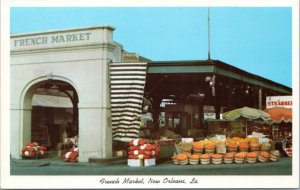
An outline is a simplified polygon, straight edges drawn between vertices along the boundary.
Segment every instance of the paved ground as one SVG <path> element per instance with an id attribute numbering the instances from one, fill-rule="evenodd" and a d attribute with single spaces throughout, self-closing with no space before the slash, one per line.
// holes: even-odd
<path id="1" fill-rule="evenodd" d="M 165 161 L 154 166 L 148 167 L 130 167 L 127 166 L 126 160 L 116 160 L 99 163 L 67 163 L 56 157 L 57 158 L 52 158 L 36 160 L 12 160 L 10 165 L 11 167 L 11 175 L 292 175 L 292 158 L 283 157 L 279 162 L 258 163 L 250 164 L 246 163 L 242 164 L 200 165 L 187 165 L 183 166 L 179 165 L 175 165 L 170 161 Z"/>

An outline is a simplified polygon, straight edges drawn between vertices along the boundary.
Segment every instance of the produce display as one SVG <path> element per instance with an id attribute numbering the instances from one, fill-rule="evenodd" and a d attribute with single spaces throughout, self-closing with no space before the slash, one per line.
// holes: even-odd
<path id="1" fill-rule="evenodd" d="M 246 157 L 246 161 L 249 163 L 256 163 L 257 159 L 257 153 L 255 152 L 250 152 L 248 153 L 247 153 Z"/>
<path id="2" fill-rule="evenodd" d="M 63 155 L 63 157 L 62 157 L 65 162 L 78 162 L 79 150 L 79 148 L 74 146 L 75 147 L 70 148 L 68 152 Z"/>
<path id="3" fill-rule="evenodd" d="M 190 155 L 188 156 L 189 160 L 189 164 L 194 165 L 198 164 L 199 162 L 199 160 L 200 156 L 195 154 L 194 155 Z"/>
<path id="4" fill-rule="evenodd" d="M 37 159 L 44 158 L 48 155 L 47 150 L 48 149 L 44 146 L 38 146 L 40 145 L 36 142 L 29 142 L 22 148 L 21 153 L 21 157 L 24 159 Z"/>
<path id="5" fill-rule="evenodd" d="M 247 138 L 234 137 L 221 140 L 217 140 L 207 139 L 194 142 L 184 143 L 178 143 L 179 146 L 184 147 L 181 153 L 173 156 L 172 159 L 175 164 L 185 165 L 189 164 L 193 165 L 198 164 L 204 164 L 202 165 L 211 164 L 232 164 L 255 163 L 259 162 L 278 161 L 280 157 L 279 150 L 271 150 L 271 143 L 267 142 L 259 143 L 259 139 L 255 137 Z"/>
<path id="6" fill-rule="evenodd" d="M 159 146 L 152 144 L 151 145 L 148 141 L 141 139 L 136 139 L 129 142 L 128 153 L 128 159 L 142 159 L 157 158 L 159 154 L 160 148 Z"/>
<path id="7" fill-rule="evenodd" d="M 276 162 L 274 161 L 279 161 L 280 157 L 280 154 L 278 150 L 273 150 L 275 151 L 271 151 L 270 154 L 270 160 Z"/>
<path id="8" fill-rule="evenodd" d="M 226 153 L 224 156 L 224 163 L 227 164 L 232 164 L 233 162 L 234 154 L 232 153 Z"/>
<path id="9" fill-rule="evenodd" d="M 216 153 L 218 154 L 212 154 L 211 156 L 213 165 L 214 164 L 221 164 L 223 159 L 223 155 L 221 154 L 220 154 Z"/>
<path id="10" fill-rule="evenodd" d="M 246 153 L 244 152 L 238 152 L 240 153 L 236 153 L 234 158 L 234 162 L 238 164 L 244 163 L 246 157 Z"/>
<path id="11" fill-rule="evenodd" d="M 210 164 L 210 155 L 208 154 L 203 154 L 200 156 L 200 160 L 201 164 L 205 165 Z"/>
<path id="12" fill-rule="evenodd" d="M 271 155 L 267 152 L 263 151 L 259 153 L 258 160 L 261 162 L 267 162 L 269 160 L 270 156 Z"/>

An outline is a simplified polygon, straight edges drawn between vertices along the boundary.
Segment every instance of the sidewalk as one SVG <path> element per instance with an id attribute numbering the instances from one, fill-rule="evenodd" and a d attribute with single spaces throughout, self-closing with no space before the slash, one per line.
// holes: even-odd
<path id="1" fill-rule="evenodd" d="M 55 166 L 82 166 L 101 165 L 109 165 L 122 164 L 126 164 L 127 162 L 127 160 L 126 159 L 121 157 L 117 157 L 106 159 L 90 159 L 90 162 L 78 162 L 74 163 L 70 162 L 66 162 L 61 158 L 57 156 L 53 156 L 51 154 L 48 158 L 38 159 L 32 159 L 34 160 L 26 159 L 25 160 L 19 159 L 13 159 L 11 160 L 11 164 L 12 164 L 19 167 L 23 167 L 31 166 L 35 167 L 50 166 L 48 165 Z"/>

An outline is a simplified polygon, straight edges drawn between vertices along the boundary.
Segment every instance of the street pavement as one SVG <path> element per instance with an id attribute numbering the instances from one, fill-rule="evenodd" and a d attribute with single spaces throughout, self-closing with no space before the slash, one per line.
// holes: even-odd
<path id="1" fill-rule="evenodd" d="M 55 157 L 56 158 L 51 158 L 36 160 L 11 160 L 10 169 L 12 175 L 292 175 L 292 158 L 285 157 L 281 158 L 278 162 L 256 163 L 251 164 L 247 163 L 241 164 L 225 164 L 215 165 L 211 164 L 207 165 L 174 165 L 171 160 L 163 161 L 154 166 L 144 167 L 128 167 L 125 159 L 121 159 L 109 160 L 104 162 L 94 163 L 69 163 L 65 162 L 59 158 Z"/>

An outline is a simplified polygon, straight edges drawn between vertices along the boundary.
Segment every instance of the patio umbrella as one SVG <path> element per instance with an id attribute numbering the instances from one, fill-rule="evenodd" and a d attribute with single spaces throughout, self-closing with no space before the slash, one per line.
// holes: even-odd
<path id="1" fill-rule="evenodd" d="M 268 113 L 265 112 L 258 109 L 251 108 L 247 107 L 244 107 L 236 109 L 223 113 L 223 118 L 229 120 L 243 119 L 248 120 L 256 120 L 261 119 L 266 121 L 269 120 L 270 117 Z M 247 122 L 246 125 L 246 136 L 248 133 L 248 129 Z"/>
<path id="2" fill-rule="evenodd" d="M 265 112 L 258 109 L 251 108 L 247 107 L 244 107 L 236 109 L 223 113 L 223 118 L 229 120 L 235 120 L 239 118 L 241 118 L 253 120 L 260 119 L 265 120 L 269 120 L 270 116 L 269 114 Z"/>
<path id="3" fill-rule="evenodd" d="M 292 122 L 292 109 L 280 107 L 275 107 L 271 108 L 263 110 L 265 112 L 269 114 L 270 116 L 270 122 L 273 123 L 280 123 L 282 122 L 287 123 Z"/>

